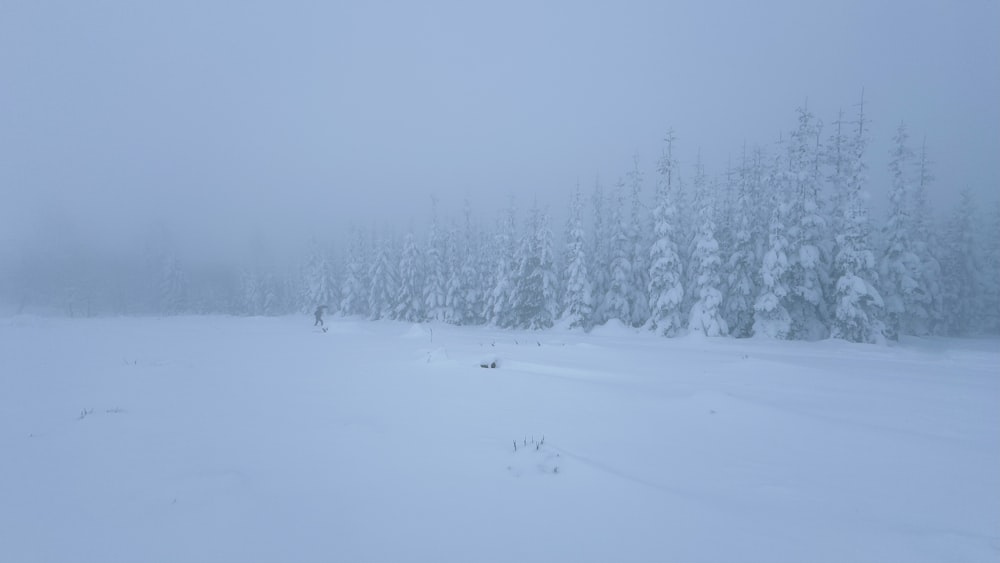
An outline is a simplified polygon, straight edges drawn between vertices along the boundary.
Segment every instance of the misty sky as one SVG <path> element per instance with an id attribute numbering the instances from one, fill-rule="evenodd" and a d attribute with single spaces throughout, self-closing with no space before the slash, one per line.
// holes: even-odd
<path id="1" fill-rule="evenodd" d="M 514 195 L 522 209 L 533 201 L 562 208 L 577 180 L 588 190 L 598 175 L 607 186 L 625 173 L 638 153 L 652 191 L 652 172 L 667 127 L 676 129 L 682 168 L 690 166 L 699 148 L 711 173 L 720 172 L 745 142 L 768 145 L 795 126 L 795 108 L 806 102 L 828 124 L 841 107 L 853 113 L 863 87 L 872 126 L 870 191 L 878 199 L 892 131 L 901 119 L 909 123 L 915 146 L 925 134 L 935 169 L 938 202 L 952 202 L 947 193 L 968 186 L 992 204 L 1000 186 L 1000 3 L 993 0 L 937 1 L 529 2 L 153 2 L 0 0 L 0 234 L 9 247 L 56 228 L 99 241 L 140 238 L 153 222 L 221 246 L 246 239 L 250 233 L 294 239 L 313 232 L 341 234 L 349 221 L 367 228 L 398 221 L 400 232 L 427 219 L 431 193 L 441 198 L 444 213 L 456 213 L 466 196 L 483 218 Z"/>

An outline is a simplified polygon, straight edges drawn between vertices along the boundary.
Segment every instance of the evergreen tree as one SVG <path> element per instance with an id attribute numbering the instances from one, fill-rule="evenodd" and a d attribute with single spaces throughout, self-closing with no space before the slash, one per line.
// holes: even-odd
<path id="1" fill-rule="evenodd" d="M 649 288 L 650 328 L 660 334 L 666 336 L 675 336 L 682 329 L 681 308 L 684 299 L 683 270 L 677 250 L 677 235 L 676 231 L 677 213 L 672 191 L 676 164 L 672 152 L 674 136 L 671 130 L 666 137 L 666 147 L 658 167 L 661 177 L 658 184 L 653 213 L 654 239 L 649 252 L 650 259 Z"/>
<path id="2" fill-rule="evenodd" d="M 241 298 L 238 305 L 238 313 L 256 316 L 278 314 L 280 311 L 278 279 L 274 274 L 274 262 L 264 240 L 258 236 L 251 239 L 250 258 L 250 264 L 243 268 L 241 276 Z"/>
<path id="3" fill-rule="evenodd" d="M 830 230 L 834 235 L 844 232 L 844 217 L 847 207 L 847 201 L 849 190 L 845 180 L 849 175 L 848 161 L 849 143 L 845 129 L 843 110 L 841 109 L 836 120 L 833 125 L 833 130 L 827 143 L 826 163 L 829 170 L 827 180 L 830 187 L 829 202 L 828 207 L 833 210 L 830 220 Z M 836 280 L 831 279 L 831 284 L 835 285 Z M 832 295 L 832 291 L 828 291 L 826 295 Z"/>
<path id="4" fill-rule="evenodd" d="M 185 311 L 187 306 L 187 287 L 186 278 L 175 255 L 172 253 L 168 253 L 162 257 L 162 266 L 160 280 L 160 300 L 159 309 L 163 314 L 174 315 L 179 314 Z"/>
<path id="5" fill-rule="evenodd" d="M 502 327 L 512 327 L 516 325 L 513 308 L 513 294 L 515 290 L 515 276 L 516 272 L 515 251 L 515 223 L 516 211 L 512 203 L 494 239 L 492 249 L 494 274 L 491 283 L 491 287 L 487 295 L 485 315 L 486 322 Z"/>
<path id="6" fill-rule="evenodd" d="M 610 281 L 610 241 L 611 235 L 610 220 L 607 214 L 608 206 L 600 180 L 596 179 L 593 193 L 591 198 L 593 211 L 593 241 L 588 255 L 591 257 L 589 270 L 594 300 L 593 325 L 603 324 L 606 320 L 604 316 L 604 300 Z"/>
<path id="7" fill-rule="evenodd" d="M 686 327 L 689 312 L 697 298 L 693 291 L 692 268 L 691 263 L 695 234 L 697 229 L 694 225 L 691 198 L 688 193 L 689 190 L 678 166 L 675 174 L 674 181 L 673 199 L 675 208 L 675 236 L 677 252 L 681 266 L 684 293 L 680 308 L 682 312 L 682 327 Z"/>
<path id="8" fill-rule="evenodd" d="M 930 169 L 931 163 L 927 154 L 926 141 L 921 148 L 917 178 L 913 195 L 913 249 L 918 261 L 919 271 L 919 285 L 924 292 L 920 297 L 919 306 L 908 318 L 909 323 L 908 332 L 917 335 L 932 334 L 945 329 L 944 312 L 939 239 L 935 236 L 927 200 L 927 191 L 933 179 Z"/>
<path id="9" fill-rule="evenodd" d="M 302 268 L 302 293 L 300 310 L 304 312 L 310 312 L 321 304 L 333 309 L 339 305 L 337 298 L 333 272 L 327 252 L 315 237 L 309 240 L 306 258 Z"/>
<path id="10" fill-rule="evenodd" d="M 732 335 L 739 338 L 745 338 L 753 335 L 754 306 L 758 292 L 760 270 L 757 250 L 762 236 L 757 213 L 759 194 L 756 178 L 760 176 L 754 169 L 759 166 L 760 160 L 759 153 L 753 164 L 749 162 L 744 148 L 739 174 L 734 216 L 734 229 L 731 239 L 733 245 L 728 259 L 727 278 L 727 293 L 723 308 L 726 320 Z"/>
<path id="11" fill-rule="evenodd" d="M 862 101 L 856 132 L 847 148 L 847 156 L 842 163 L 844 189 L 840 219 L 841 230 L 837 237 L 837 253 L 835 259 L 836 286 L 834 291 L 835 314 L 831 331 L 831 336 L 855 342 L 877 343 L 884 339 L 884 330 L 882 319 L 884 303 L 876 287 L 878 280 L 870 239 L 870 228 L 867 209 L 864 203 L 863 189 L 866 166 L 864 160 L 867 138 L 867 124 L 864 114 Z"/>
<path id="12" fill-rule="evenodd" d="M 448 277 L 446 283 L 445 309 L 447 313 L 445 320 L 449 323 L 459 325 L 466 324 L 466 318 L 468 314 L 468 305 L 466 301 L 467 294 L 463 282 L 463 260 L 466 253 L 463 248 L 459 248 L 459 240 L 456 228 L 452 227 L 447 232 L 445 242 L 447 261 L 446 269 Z"/>
<path id="13" fill-rule="evenodd" d="M 688 273 L 691 256 L 692 244 L 696 230 L 694 223 L 696 212 L 692 208 L 693 204 L 690 189 L 679 167 L 676 167 L 673 182 L 674 186 L 672 198 L 676 209 L 676 222 L 675 233 L 678 253 L 684 271 Z M 690 290 L 690 286 L 686 285 L 683 309 L 688 311 L 695 297 Z"/>
<path id="14" fill-rule="evenodd" d="M 914 324 L 912 317 L 926 317 L 923 307 L 926 293 L 920 284 L 920 262 L 913 250 L 912 239 L 913 223 L 911 218 L 910 191 L 906 170 L 913 155 L 907 144 L 908 135 L 905 126 L 901 123 L 894 138 L 894 147 L 890 154 L 891 159 L 889 165 L 892 181 L 889 197 L 889 212 L 883 231 L 884 248 L 880 268 L 881 287 L 885 302 L 886 322 L 886 336 L 896 341 L 901 333 L 909 333 Z"/>
<path id="15" fill-rule="evenodd" d="M 719 246 L 719 289 L 722 293 L 722 302 L 719 306 L 723 318 L 729 327 L 729 314 L 726 306 L 730 303 L 729 270 L 729 262 L 734 253 L 736 202 L 736 172 L 733 168 L 731 158 L 726 161 L 726 171 L 721 189 L 716 192 L 715 219 L 716 228 L 715 238 Z"/>
<path id="16" fill-rule="evenodd" d="M 351 228 L 351 242 L 344 271 L 339 309 L 343 315 L 364 315 L 369 313 L 368 303 L 370 295 L 370 286 L 365 282 L 368 278 L 364 258 L 365 254 L 364 243 L 364 238 L 358 230 Z"/>
<path id="17" fill-rule="evenodd" d="M 766 181 L 769 205 L 771 212 L 768 227 L 767 246 L 760 266 L 760 291 L 754 304 L 754 315 L 753 334 L 772 338 L 787 339 L 791 330 L 791 318 L 784 305 L 784 301 L 788 294 L 788 230 L 787 226 L 789 210 L 787 181 L 789 176 L 783 172 L 783 165 L 777 158 Z"/>
<path id="18" fill-rule="evenodd" d="M 690 311 L 688 326 L 693 333 L 709 336 L 724 336 L 728 334 L 728 326 L 721 312 L 722 299 L 720 270 L 721 262 L 718 243 L 715 237 L 716 228 L 715 221 L 714 196 L 707 188 L 704 171 L 699 152 L 694 185 L 694 204 L 698 214 L 697 221 L 699 226 L 693 242 L 690 266 L 694 274 L 690 287 L 697 298 Z"/>
<path id="19" fill-rule="evenodd" d="M 550 225 L 550 219 L 547 212 L 542 212 L 538 222 L 535 245 L 538 250 L 538 267 L 532 271 L 532 277 L 539 279 L 531 285 L 540 286 L 541 304 L 534 327 L 552 327 L 559 314 L 559 284 L 554 246 L 553 235 Z"/>
<path id="20" fill-rule="evenodd" d="M 456 252 L 454 262 L 455 266 L 453 276 L 454 282 L 449 285 L 449 305 L 455 313 L 455 322 L 465 325 L 483 323 L 482 312 L 484 305 L 484 297 L 483 280 L 480 274 L 480 262 L 484 253 L 477 236 L 477 232 L 473 225 L 470 206 L 467 199 L 464 208 L 464 233 L 460 252 Z"/>
<path id="21" fill-rule="evenodd" d="M 426 320 L 423 295 L 423 283 L 424 277 L 421 256 L 412 233 L 407 233 L 404 239 L 398 274 L 398 286 L 395 303 L 394 319 L 412 322 L 421 322 Z"/>
<path id="22" fill-rule="evenodd" d="M 261 285 L 257 277 L 253 271 L 247 268 L 242 268 L 240 275 L 239 290 L 240 294 L 236 304 L 236 314 L 255 316 L 261 314 L 263 299 Z"/>
<path id="23" fill-rule="evenodd" d="M 397 293 L 400 283 L 394 267 L 394 261 L 391 254 L 391 246 L 389 240 L 385 240 L 378 245 L 367 276 L 370 284 L 367 293 L 367 313 L 370 319 L 375 320 L 394 317 L 396 309 L 398 293 Z"/>
<path id="24" fill-rule="evenodd" d="M 169 230 L 164 225 L 154 225 L 147 234 L 144 247 L 141 280 L 141 290 L 137 292 L 143 311 L 154 314 L 175 315 L 188 309 L 188 287 L 187 276 L 179 261 Z M 59 282 L 48 290 L 53 299 L 58 293 L 68 315 L 73 317 L 79 314 L 87 314 L 91 304 L 96 277 L 92 269 L 88 267 L 88 250 L 70 233 L 60 233 L 65 239 L 61 248 L 47 248 L 49 271 L 43 276 Z"/>
<path id="25" fill-rule="evenodd" d="M 632 278 L 630 284 L 629 306 L 631 313 L 631 324 L 635 327 L 639 327 L 645 324 L 649 317 L 649 301 L 647 293 L 649 268 L 648 259 L 649 240 L 646 234 L 651 230 L 647 221 L 648 214 L 641 198 L 643 177 L 639 167 L 638 157 L 633 157 L 633 170 L 628 174 L 631 188 L 631 214 L 627 227 L 626 233 L 629 240 L 629 254 L 628 259 L 631 266 Z"/>
<path id="26" fill-rule="evenodd" d="M 428 319 L 441 321 L 450 319 L 452 315 L 447 306 L 447 285 L 448 277 L 444 238 L 438 225 L 436 209 L 438 201 L 435 197 L 432 201 L 432 218 L 428 240 L 428 244 L 424 262 L 426 272 L 423 287 L 424 309 Z"/>
<path id="27" fill-rule="evenodd" d="M 633 293 L 630 284 L 633 278 L 631 264 L 629 258 L 633 251 L 632 242 L 628 234 L 624 210 L 624 195 L 625 185 L 620 180 L 616 185 L 613 197 L 611 222 L 610 227 L 609 254 L 610 259 L 609 268 L 610 275 L 607 280 L 607 288 L 604 295 L 600 317 L 606 320 L 617 319 L 627 325 L 631 324 L 632 316 L 630 306 L 630 298 Z"/>
<path id="28" fill-rule="evenodd" d="M 512 295 L 511 304 L 516 327 L 532 329 L 549 328 L 554 324 L 558 310 L 556 297 L 557 280 L 553 264 L 551 233 L 547 225 L 547 219 L 535 206 L 530 215 L 528 225 L 517 254 L 517 271 L 515 281 L 515 290 Z"/>
<path id="29" fill-rule="evenodd" d="M 987 244 L 986 255 L 988 259 L 985 279 L 987 280 L 985 305 L 986 317 L 985 330 L 993 334 L 1000 334 L 1000 200 L 998 200 L 994 208 L 989 235 L 984 239 Z"/>
<path id="30" fill-rule="evenodd" d="M 289 311 L 286 297 L 286 287 L 285 280 L 272 272 L 267 272 L 262 275 L 263 299 L 261 314 L 268 316 L 275 316 L 287 313 Z"/>
<path id="31" fill-rule="evenodd" d="M 729 292 L 728 277 L 728 268 L 729 260 L 733 252 L 734 242 L 736 194 L 736 172 L 733 168 L 730 160 L 727 164 L 722 185 L 716 192 L 715 218 L 716 226 L 715 238 L 719 244 L 721 265 L 720 264 L 721 288 L 723 295 L 722 309 L 725 316 L 725 305 L 728 300 L 727 296 Z"/>
<path id="32" fill-rule="evenodd" d="M 497 269 L 495 258 L 496 233 L 482 229 L 476 231 L 476 251 L 469 261 L 470 279 L 474 280 L 471 284 L 476 294 L 475 322 L 482 324 L 488 324 L 493 322 L 491 318 L 487 316 L 487 312 L 492 310 L 487 301 L 491 298 L 495 273 Z"/>
<path id="33" fill-rule="evenodd" d="M 820 196 L 822 159 L 820 140 L 822 126 L 806 108 L 799 108 L 798 126 L 790 138 L 788 157 L 788 171 L 792 191 L 789 195 L 788 224 L 788 248 L 787 293 L 784 302 L 791 321 L 789 338 L 814 340 L 827 337 L 827 323 L 829 319 L 824 290 L 830 285 L 829 274 L 830 266 L 829 251 L 830 245 L 827 241 L 827 221 L 824 215 Z"/>
<path id="34" fill-rule="evenodd" d="M 575 328 L 580 327 L 586 330 L 591 328 L 591 319 L 593 312 L 592 292 L 588 274 L 585 236 L 582 223 L 582 204 L 580 190 L 578 186 L 574 192 L 571 205 L 570 216 L 567 226 L 566 245 L 566 278 L 564 284 L 565 289 L 564 306 L 561 318 L 565 321 L 568 328 Z"/>
<path id="35" fill-rule="evenodd" d="M 984 301 L 983 272 L 976 238 L 976 203 L 971 191 L 967 188 L 962 190 L 960 201 L 947 225 L 943 266 L 943 303 L 946 314 L 945 321 L 950 335 L 965 336 L 977 333 L 983 328 L 986 306 Z"/>

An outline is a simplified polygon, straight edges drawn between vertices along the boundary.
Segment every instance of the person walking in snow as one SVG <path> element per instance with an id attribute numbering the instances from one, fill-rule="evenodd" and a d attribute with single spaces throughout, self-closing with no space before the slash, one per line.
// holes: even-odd
<path id="1" fill-rule="evenodd" d="M 320 326 L 320 327 L 324 326 L 323 316 L 324 310 L 328 307 L 324 305 L 319 305 L 314 313 L 315 319 L 314 326 Z"/>

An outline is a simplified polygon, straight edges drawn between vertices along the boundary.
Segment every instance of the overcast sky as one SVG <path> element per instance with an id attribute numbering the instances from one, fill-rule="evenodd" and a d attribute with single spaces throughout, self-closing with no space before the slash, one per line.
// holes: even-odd
<path id="1" fill-rule="evenodd" d="M 916 145 L 926 134 L 942 203 L 949 192 L 968 185 L 993 202 L 1000 186 L 1000 2 L 993 0 L 678 1 L 622 2 L 377 2 L 70 1 L 0 0 L 0 233 L 9 244 L 40 230 L 66 228 L 85 237 L 135 238 L 154 220 L 222 245 L 254 232 L 295 238 L 313 231 L 339 234 L 348 221 L 367 227 L 390 221 L 425 223 L 433 193 L 450 213 L 468 196 L 481 216 L 514 194 L 523 208 L 537 195 L 541 203 L 561 207 L 578 180 L 589 190 L 598 174 L 609 185 L 630 168 L 632 155 L 638 153 L 652 191 L 652 169 L 667 127 L 675 128 L 683 167 L 700 148 L 710 172 L 721 171 L 743 143 L 768 144 L 795 126 L 795 108 L 805 102 L 828 124 L 841 106 L 852 113 L 864 87 L 867 112 L 872 119 L 872 196 L 885 194 L 879 185 L 893 128 L 901 120 L 908 122 Z"/>

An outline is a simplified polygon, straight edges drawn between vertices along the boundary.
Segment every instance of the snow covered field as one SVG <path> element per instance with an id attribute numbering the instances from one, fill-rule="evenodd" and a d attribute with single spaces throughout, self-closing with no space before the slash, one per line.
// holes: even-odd
<path id="1" fill-rule="evenodd" d="M 17 317 L 0 320 L 0 562 L 430 561 L 993 562 L 1000 560 L 1000 349 L 998 340 L 908 340 L 896 346 L 659 337 L 614 326 L 592 332 L 531 332 L 333 319 L 321 333 L 307 317 L 270 318 L 62 319 Z"/>

